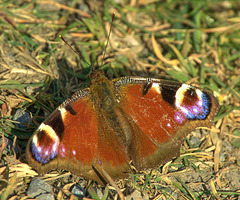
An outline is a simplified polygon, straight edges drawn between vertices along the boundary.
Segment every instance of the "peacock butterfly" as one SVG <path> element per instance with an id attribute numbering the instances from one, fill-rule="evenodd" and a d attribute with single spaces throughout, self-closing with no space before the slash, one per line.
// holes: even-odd
<path id="1" fill-rule="evenodd" d="M 150 78 L 136 77 L 124 77 L 110 80 L 104 75 L 103 71 L 99 70 L 91 73 L 91 80 L 89 88 L 81 90 L 74 94 L 72 98 L 67 100 L 54 111 L 38 128 L 29 140 L 27 145 L 26 156 L 29 165 L 36 169 L 41 175 L 53 169 L 60 169 L 67 170 L 75 174 L 103 183 L 106 181 L 102 168 L 114 179 L 125 177 L 131 171 L 130 160 L 137 169 L 153 168 L 179 156 L 180 147 L 188 134 L 198 127 L 211 127 L 219 108 L 218 100 L 209 92 L 196 87 L 171 81 Z"/>
<path id="2" fill-rule="evenodd" d="M 198 127 L 211 127 L 215 116 L 219 110 L 219 105 L 215 97 L 207 91 L 185 84 L 164 80 L 150 78 L 136 77 L 125 77 L 109 80 L 105 76 L 102 70 L 92 72 L 90 87 L 79 91 L 73 95 L 72 99 L 67 100 L 54 111 L 38 128 L 28 142 L 26 155 L 29 165 L 36 169 L 39 173 L 43 174 L 53 169 L 64 169 L 81 176 L 101 182 L 102 180 L 98 177 L 105 177 L 102 173 L 101 168 L 105 170 L 113 179 L 124 177 L 130 170 L 129 162 L 132 160 L 133 165 L 138 169 L 151 168 L 162 164 L 179 155 L 180 146 L 186 138 L 186 135 Z"/>

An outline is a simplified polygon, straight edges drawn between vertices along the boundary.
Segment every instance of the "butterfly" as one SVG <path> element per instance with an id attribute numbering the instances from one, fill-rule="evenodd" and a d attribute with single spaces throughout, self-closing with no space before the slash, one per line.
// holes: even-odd
<path id="1" fill-rule="evenodd" d="M 26 156 L 28 163 L 41 174 L 43 174 L 53 169 L 58 169 L 67 170 L 73 173 L 99 182 L 103 182 L 104 176 L 102 168 L 114 179 L 126 177 L 131 170 L 130 161 L 139 170 L 156 167 L 174 158 L 179 156 L 180 147 L 189 133 L 198 127 L 211 127 L 219 108 L 218 100 L 209 92 L 193 86 L 176 82 L 151 78 L 147 78 L 130 76 L 110 80 L 104 75 L 103 71 L 100 70 L 91 72 L 91 82 L 89 87 L 78 91 L 55 110 L 38 128 L 29 140 L 27 145 Z"/>

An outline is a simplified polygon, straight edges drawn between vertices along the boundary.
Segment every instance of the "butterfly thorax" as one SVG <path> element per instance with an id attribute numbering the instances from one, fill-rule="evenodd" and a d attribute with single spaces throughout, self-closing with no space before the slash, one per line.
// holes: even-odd
<path id="1" fill-rule="evenodd" d="M 108 79 L 104 74 L 102 71 L 96 71 L 91 74 L 91 82 L 90 89 L 92 92 L 91 94 L 95 107 L 98 111 L 98 117 L 102 119 L 102 123 L 98 126 L 104 129 L 107 127 L 114 131 L 117 136 L 118 134 L 119 142 L 122 142 L 121 143 L 126 145 L 127 139 L 131 133 L 130 132 L 132 131 L 129 124 L 128 119 L 124 115 L 119 107 L 116 95 L 117 91 L 115 91 L 116 87 L 115 89 L 113 82 Z M 101 131 L 99 132 L 108 132 L 105 130 Z"/>
<path id="2" fill-rule="evenodd" d="M 115 98 L 113 86 L 112 82 L 104 75 L 102 71 L 96 71 L 91 74 L 91 77 L 93 77 L 91 83 L 90 88 L 92 92 L 92 99 L 95 103 L 95 105 L 99 110 L 100 108 L 101 112 L 112 113 L 116 105 L 115 104 L 114 98 Z"/>

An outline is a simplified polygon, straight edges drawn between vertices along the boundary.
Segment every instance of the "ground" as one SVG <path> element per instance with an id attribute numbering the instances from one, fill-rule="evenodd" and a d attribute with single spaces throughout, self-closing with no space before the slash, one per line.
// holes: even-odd
<path id="1" fill-rule="evenodd" d="M 179 3 L 175 1 L 106 1 L 41 1 L 5 1 L 0 3 L 0 98 L 1 114 L 0 123 L 1 143 L 0 155 L 1 159 L 0 168 L 0 191 L 1 199 L 17 199 L 26 198 L 26 192 L 32 178 L 39 175 L 26 164 L 25 151 L 27 140 L 42 121 L 59 105 L 77 91 L 86 87 L 89 83 L 90 66 L 84 62 L 83 57 L 95 69 L 101 68 L 109 79 L 129 75 L 174 80 L 195 85 L 210 90 L 219 101 L 220 109 L 211 130 L 199 129 L 189 134 L 181 149 L 181 156 L 155 169 L 151 169 L 130 175 L 129 178 L 116 181 L 117 186 L 111 184 L 104 187 L 90 181 L 66 172 L 53 171 L 40 178 L 51 185 L 56 199 L 63 199 L 74 198 L 70 192 L 72 185 L 77 183 L 88 192 L 84 198 L 103 199 L 115 199 L 124 197 L 138 199 L 240 199 L 240 68 L 240 47 L 239 43 L 240 29 L 239 3 L 235 1 L 194 1 L 186 0 Z M 115 11 L 115 15 L 109 40 L 104 59 L 103 54 L 111 24 L 112 15 Z M 70 45 L 79 52 L 78 56 L 60 39 L 59 34 L 63 36 Z"/>

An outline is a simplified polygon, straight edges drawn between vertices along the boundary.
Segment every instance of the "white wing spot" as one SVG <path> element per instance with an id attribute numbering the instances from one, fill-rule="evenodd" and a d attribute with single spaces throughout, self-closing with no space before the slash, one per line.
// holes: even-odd
<path id="1" fill-rule="evenodd" d="M 192 110 L 196 113 L 198 113 L 198 110 L 199 109 L 195 108 Z"/>
<path id="2" fill-rule="evenodd" d="M 32 141 L 35 145 L 36 146 L 38 146 L 38 139 L 37 135 L 34 135 Z"/>
<path id="3" fill-rule="evenodd" d="M 42 151 L 41 147 L 37 147 L 37 151 L 40 153 Z"/>
<path id="4" fill-rule="evenodd" d="M 153 83 L 152 86 L 152 90 L 153 88 L 156 92 L 157 91 L 158 94 L 161 94 L 159 83 Z"/>
<path id="5" fill-rule="evenodd" d="M 74 149 L 72 152 L 74 156 L 76 155 L 76 151 Z"/>
<path id="6" fill-rule="evenodd" d="M 190 86 L 186 84 L 182 84 L 182 85 L 177 91 L 175 97 L 176 99 L 175 104 L 177 108 L 181 108 L 181 104 L 182 104 L 184 97 L 185 99 L 184 95 L 191 86 Z"/>
<path id="7" fill-rule="evenodd" d="M 66 117 L 67 111 L 63 106 L 62 108 L 58 108 L 59 112 L 60 111 L 62 118 L 63 122 L 65 118 Z"/>

